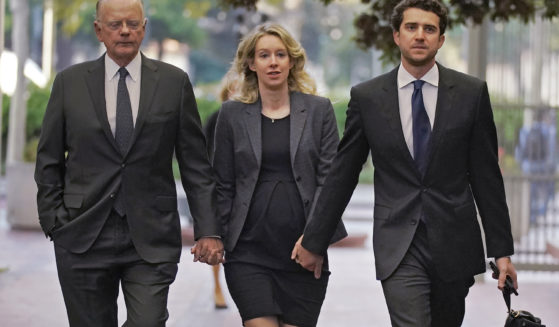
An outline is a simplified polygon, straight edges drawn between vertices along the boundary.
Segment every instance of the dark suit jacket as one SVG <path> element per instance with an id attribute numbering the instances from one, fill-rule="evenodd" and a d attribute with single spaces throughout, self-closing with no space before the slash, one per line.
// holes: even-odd
<path id="1" fill-rule="evenodd" d="M 215 187 L 196 104 L 188 76 L 178 68 L 158 61 L 151 60 L 142 55 L 140 104 L 132 143 L 126 155 L 121 154 L 110 129 L 105 106 L 105 81 L 104 56 L 95 61 L 75 65 L 57 74 L 45 115 L 38 150 L 35 177 L 38 187 L 37 199 L 40 223 L 46 234 L 57 224 L 52 234 L 54 242 L 72 252 L 83 253 L 91 247 L 113 207 L 114 197 L 120 187 L 124 188 L 124 200 L 131 237 L 139 255 L 148 262 L 178 262 L 181 251 L 181 233 L 177 206 L 176 187 L 172 169 L 173 153 L 178 160 L 181 176 L 195 224 L 195 237 L 221 234 L 215 209 Z"/>
<path id="2" fill-rule="evenodd" d="M 375 169 L 374 180 L 375 199 L 373 240 L 377 278 L 383 280 L 395 270 L 409 247 L 417 227 L 420 216 L 424 212 L 432 257 L 439 274 L 448 280 L 470 277 L 485 270 L 484 252 L 481 233 L 476 214 L 476 204 L 484 229 L 488 257 L 499 257 L 513 254 L 513 242 L 502 177 L 498 164 L 496 131 L 486 83 L 474 78 L 439 65 L 439 82 L 436 115 L 429 146 L 430 151 L 425 176 L 421 176 L 405 143 L 399 112 L 397 85 L 397 69 L 352 88 L 345 132 L 319 200 L 315 214 L 305 231 L 303 246 L 309 250 L 318 253 L 324 251 L 357 182 L 360 170 L 370 151 Z"/>
<path id="3" fill-rule="evenodd" d="M 217 189 L 221 217 L 226 230 L 225 245 L 226 251 L 233 251 L 245 222 L 255 187 L 259 177 L 262 151 L 261 134 L 261 106 L 260 101 L 250 104 L 233 101 L 223 103 L 218 119 L 215 134 L 214 168 L 218 177 Z M 296 184 L 303 203 L 306 217 L 308 217 L 315 199 L 319 193 L 335 153 L 339 138 L 332 106 L 328 99 L 292 91 L 290 95 L 290 151 L 292 168 Z M 339 240 L 347 235 L 342 223 L 335 222 L 335 234 L 328 242 Z"/>

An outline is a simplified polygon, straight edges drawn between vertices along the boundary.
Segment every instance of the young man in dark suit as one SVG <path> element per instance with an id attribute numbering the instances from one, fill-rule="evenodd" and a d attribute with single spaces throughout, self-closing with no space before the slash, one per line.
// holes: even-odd
<path id="1" fill-rule="evenodd" d="M 102 0 L 97 3 L 97 14 L 94 25 L 98 39 L 106 45 L 106 53 L 97 60 L 76 65 L 65 70 L 56 77 L 45 115 L 38 150 L 35 178 L 38 188 L 39 219 L 44 232 L 53 239 L 60 283 L 66 305 L 70 326 L 117 327 L 117 296 L 121 285 L 127 309 L 126 326 L 164 326 L 168 317 L 167 302 L 169 287 L 175 278 L 182 247 L 175 183 L 172 170 L 172 155 L 176 155 L 194 221 L 197 244 L 193 250 L 196 260 L 212 264 L 222 261 L 223 246 L 219 237 L 221 232 L 215 211 L 215 187 L 193 91 L 187 75 L 176 67 L 149 59 L 139 52 L 147 20 L 140 0 Z"/>
<path id="2" fill-rule="evenodd" d="M 401 50 L 401 65 L 388 73 L 352 87 L 345 132 L 329 175 L 315 209 L 315 215 L 321 219 L 311 219 L 305 230 L 303 241 L 295 247 L 293 257 L 306 268 L 318 272 L 329 240 L 358 181 L 359 172 L 370 151 L 375 169 L 375 197 L 373 242 L 377 277 L 381 282 L 393 326 L 460 326 L 464 317 L 465 299 L 475 275 L 485 271 L 485 259 L 481 231 L 477 219 L 476 204 L 484 228 L 487 257 L 495 257 L 500 273 L 498 286 L 503 289 L 506 275 L 511 277 L 516 288 L 516 272 L 510 258 L 514 250 L 502 176 L 498 165 L 496 131 L 486 83 L 464 74 L 446 68 L 435 61 L 435 56 L 445 39 L 444 33 L 447 22 L 447 9 L 437 0 L 403 0 L 394 9 L 392 20 L 394 40 Z"/>

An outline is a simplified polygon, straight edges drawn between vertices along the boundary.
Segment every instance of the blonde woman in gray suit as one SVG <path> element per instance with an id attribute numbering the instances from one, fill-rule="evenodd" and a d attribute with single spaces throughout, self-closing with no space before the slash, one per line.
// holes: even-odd
<path id="1" fill-rule="evenodd" d="M 226 252 L 225 275 L 229 290 L 239 310 L 244 325 L 248 327 L 316 326 L 321 307 L 325 296 L 329 273 L 326 263 L 319 280 L 291 259 L 291 252 L 304 229 L 315 199 L 320 190 L 339 141 L 334 113 L 330 100 L 315 95 L 316 89 L 314 82 L 304 70 L 306 56 L 303 48 L 284 28 L 276 24 L 264 24 L 257 27 L 240 42 L 231 70 L 240 77 L 231 101 L 223 103 L 218 119 L 215 138 L 214 168 L 218 177 L 218 195 L 220 212 L 225 229 L 225 241 Z M 339 240 L 347 234 L 341 223 L 331 241 Z"/>

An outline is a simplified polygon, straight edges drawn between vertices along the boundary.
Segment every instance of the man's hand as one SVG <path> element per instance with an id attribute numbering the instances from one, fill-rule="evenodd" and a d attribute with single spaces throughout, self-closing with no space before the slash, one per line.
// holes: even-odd
<path id="1" fill-rule="evenodd" d="M 194 256 L 193 262 L 199 261 L 205 263 L 209 265 L 215 265 L 224 262 L 224 247 L 221 239 L 214 237 L 201 237 L 191 249 L 191 252 Z"/>
<path id="2" fill-rule="evenodd" d="M 298 240 L 295 245 L 292 251 L 291 259 L 294 260 L 304 268 L 314 273 L 314 277 L 318 280 L 321 276 L 322 269 L 324 257 L 323 256 L 315 254 L 305 249 L 301 244 L 304 234 Z"/>
<path id="3" fill-rule="evenodd" d="M 507 275 L 511 277 L 515 289 L 518 289 L 517 276 L 516 270 L 509 257 L 503 257 L 499 258 L 496 258 L 495 262 L 497 267 L 499 271 L 499 276 L 494 275 L 492 276 L 494 279 L 498 279 L 498 289 L 503 290 L 505 286 L 505 281 Z"/>

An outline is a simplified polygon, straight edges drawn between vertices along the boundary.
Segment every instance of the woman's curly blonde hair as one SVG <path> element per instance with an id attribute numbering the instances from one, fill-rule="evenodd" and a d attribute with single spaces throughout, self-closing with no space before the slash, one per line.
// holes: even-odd
<path id="1" fill-rule="evenodd" d="M 232 99 L 245 103 L 251 103 L 256 102 L 259 96 L 258 85 L 258 79 L 256 73 L 249 68 L 255 57 L 255 50 L 257 41 L 264 35 L 272 35 L 280 38 L 287 50 L 290 60 L 293 65 L 289 72 L 288 81 L 288 85 L 289 91 L 297 91 L 310 94 L 316 94 L 316 85 L 314 81 L 304 69 L 306 58 L 305 50 L 280 24 L 266 23 L 255 27 L 253 31 L 242 39 L 238 47 L 235 58 L 230 69 L 229 73 L 237 75 L 239 78 L 236 85 L 235 92 L 231 96 Z"/>

